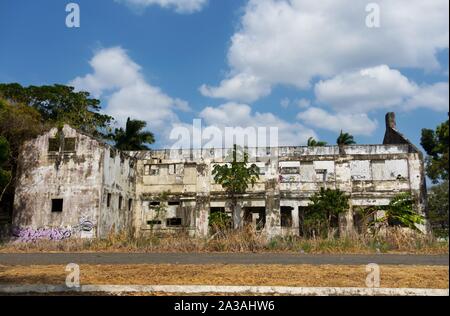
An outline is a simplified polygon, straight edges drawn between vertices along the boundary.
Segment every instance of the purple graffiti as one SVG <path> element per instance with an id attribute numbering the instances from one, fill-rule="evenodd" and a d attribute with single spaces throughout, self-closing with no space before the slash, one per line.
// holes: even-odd
<path id="1" fill-rule="evenodd" d="M 58 228 L 51 228 L 47 229 L 43 228 L 39 229 L 27 228 L 17 228 L 13 230 L 13 236 L 17 238 L 17 241 L 22 242 L 32 242 L 43 239 L 52 240 L 63 240 L 71 237 L 72 233 L 70 229 Z"/>

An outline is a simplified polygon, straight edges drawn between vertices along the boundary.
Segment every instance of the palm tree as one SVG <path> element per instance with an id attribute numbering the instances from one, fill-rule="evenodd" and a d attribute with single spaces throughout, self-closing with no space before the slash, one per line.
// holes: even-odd
<path id="1" fill-rule="evenodd" d="M 355 140 L 354 142 L 354 138 L 351 134 L 347 133 L 344 133 L 341 129 L 341 132 L 338 138 L 337 139 L 337 144 L 340 146 L 342 146 L 356 144 Z"/>
<path id="2" fill-rule="evenodd" d="M 127 151 L 133 151 L 148 150 L 149 148 L 146 144 L 151 144 L 155 142 L 154 134 L 148 131 L 142 131 L 146 126 L 146 122 L 138 120 L 132 120 L 128 117 L 125 130 L 123 128 L 115 129 L 114 135 L 111 135 L 117 149 Z"/>
<path id="3" fill-rule="evenodd" d="M 317 141 L 312 137 L 311 136 L 308 140 L 307 145 L 309 147 L 323 147 L 327 145 L 327 142 L 321 141 Z"/>

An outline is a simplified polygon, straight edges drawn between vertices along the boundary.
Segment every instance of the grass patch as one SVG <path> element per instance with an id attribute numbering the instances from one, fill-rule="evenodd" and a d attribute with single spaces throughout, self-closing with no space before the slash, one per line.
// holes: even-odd
<path id="1" fill-rule="evenodd" d="M 363 265 L 348 266 L 340 265 L 227 265 L 222 264 L 200 265 L 182 265 L 161 264 L 157 265 L 80 265 L 80 284 L 149 285 L 239 285 L 272 286 L 319 287 L 366 287 L 366 281 L 367 273 Z M 448 267 L 438 266 L 387 266 L 381 266 L 381 287 L 398 288 L 448 288 L 449 276 Z M 48 284 L 63 285 L 67 274 L 65 266 L 59 265 L 49 266 L 0 266 L 0 284 Z"/>
<path id="2" fill-rule="evenodd" d="M 440 241 L 430 235 L 394 228 L 375 235 L 355 235 L 338 238 L 315 238 L 307 239 L 295 236 L 289 236 L 269 238 L 263 234 L 258 233 L 251 229 L 232 230 L 206 238 L 197 238 L 191 237 L 186 233 L 165 236 L 157 235 L 135 238 L 125 233 L 119 234 L 111 234 L 108 238 L 87 240 L 71 239 L 60 241 L 41 240 L 27 243 L 12 241 L 0 243 L 0 252 L 187 252 L 230 252 L 234 253 L 245 252 L 289 252 L 315 254 L 322 254 L 345 253 L 349 254 L 390 253 L 433 254 L 448 254 L 448 241 Z"/>

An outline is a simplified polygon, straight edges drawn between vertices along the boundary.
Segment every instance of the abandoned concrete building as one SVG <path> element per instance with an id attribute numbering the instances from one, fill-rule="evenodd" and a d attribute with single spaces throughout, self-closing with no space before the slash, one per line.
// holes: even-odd
<path id="1" fill-rule="evenodd" d="M 215 184 L 212 175 L 213 165 L 224 163 L 225 149 L 157 150 L 138 152 L 121 152 L 66 125 L 62 130 L 54 129 L 25 144 L 21 154 L 13 220 L 13 225 L 23 230 L 44 230 L 65 229 L 62 236 L 91 237 L 105 237 L 112 231 L 117 232 L 127 230 L 136 235 L 145 234 L 152 231 L 167 232 L 186 231 L 193 235 L 204 236 L 209 232 L 208 218 L 211 213 L 220 211 L 230 213 L 229 199 L 220 185 Z M 397 131 L 394 112 L 386 115 L 386 131 L 383 145 L 365 145 L 310 147 L 286 147 L 255 149 L 256 163 L 260 169 L 260 180 L 240 198 L 239 206 L 232 216 L 235 228 L 248 224 L 270 235 L 287 234 L 300 235 L 302 212 L 309 202 L 309 197 L 323 187 L 340 189 L 350 196 L 350 209 L 340 221 L 340 228 L 345 231 L 354 230 L 358 220 L 354 208 L 387 205 L 398 192 L 410 192 L 415 198 L 417 210 L 424 215 L 426 210 L 426 190 L 422 154 L 407 138 Z"/>

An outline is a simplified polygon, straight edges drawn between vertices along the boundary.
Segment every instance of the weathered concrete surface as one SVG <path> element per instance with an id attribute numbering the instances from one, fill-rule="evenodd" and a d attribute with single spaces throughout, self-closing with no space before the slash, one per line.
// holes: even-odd
<path id="1" fill-rule="evenodd" d="M 168 253 L 151 253 L 141 254 L 137 253 L 133 254 L 121 253 L 52 253 L 50 254 L 44 253 L 28 254 L 0 254 L 0 265 L 45 265 L 74 263 L 81 264 L 287 264 L 301 264 L 322 265 L 326 264 L 341 265 L 366 265 L 370 263 L 376 263 L 382 265 L 431 265 L 448 266 L 449 262 L 449 255 L 386 255 L 382 254 L 378 255 L 320 255 L 286 254 L 273 253 L 255 254 L 251 253 L 245 254 L 225 254 L 215 253 L 211 254 L 197 253 L 186 254 Z"/>
<path id="2" fill-rule="evenodd" d="M 187 285 L 82 285 L 78 288 L 71 289 L 64 286 L 48 285 L 4 285 L 0 284 L 0 293 L 9 294 L 14 294 L 37 293 L 41 294 L 50 293 L 112 293 L 163 293 L 206 294 L 273 294 L 284 295 L 307 296 L 449 296 L 449 289 L 430 289 L 396 288 L 355 288 L 323 287 L 293 287 L 271 286 L 219 286 Z"/>
<path id="3" fill-rule="evenodd" d="M 133 231 L 136 236 L 145 234 L 152 230 L 162 233 L 187 232 L 191 235 L 206 236 L 209 230 L 208 220 L 211 207 L 223 209 L 232 216 L 235 229 L 251 222 L 269 236 L 284 234 L 300 235 L 300 208 L 308 205 L 313 194 L 323 187 L 343 190 L 350 198 L 350 209 L 340 219 L 339 229 L 342 234 L 352 233 L 355 228 L 355 208 L 387 205 L 393 197 L 402 192 L 411 193 L 416 202 L 415 208 L 422 214 L 426 214 L 425 178 L 422 154 L 409 140 L 396 130 L 395 119 L 392 114 L 387 114 L 386 133 L 383 145 L 365 145 L 310 147 L 249 148 L 250 162 L 260 166 L 260 180 L 238 199 L 236 207 L 230 208 L 230 199 L 220 185 L 216 185 L 211 172 L 216 164 L 227 164 L 228 149 L 160 150 L 122 153 L 65 125 L 61 131 L 54 129 L 25 144 L 20 159 L 20 173 L 15 200 L 14 225 L 28 229 L 55 228 L 67 228 L 71 230 L 85 221 L 93 222 L 93 231 L 84 232 L 85 237 L 105 237 L 112 231 Z M 63 212 L 51 212 L 53 199 L 62 199 L 64 203 Z M 70 141 L 75 146 L 67 151 L 64 145 Z M 166 193 L 167 199 L 162 201 L 161 194 Z M 60 146 L 51 150 L 51 144 Z"/>

